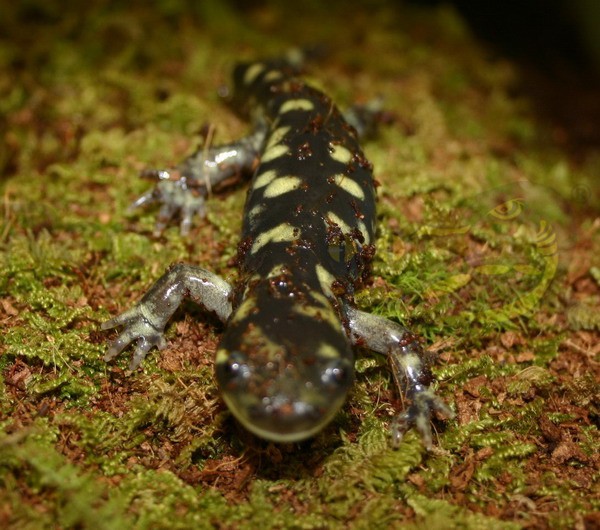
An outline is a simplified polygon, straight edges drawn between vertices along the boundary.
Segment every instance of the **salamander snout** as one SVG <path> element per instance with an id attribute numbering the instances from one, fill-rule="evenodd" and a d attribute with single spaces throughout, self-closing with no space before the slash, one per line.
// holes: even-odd
<path id="1" fill-rule="evenodd" d="M 238 350 L 230 353 L 220 349 L 217 358 L 217 377 L 224 400 L 231 411 L 244 427 L 266 440 L 278 442 L 293 442 L 302 440 L 314 435 L 330 422 L 342 405 L 353 380 L 353 366 L 349 359 L 320 359 L 316 357 L 309 363 L 285 363 L 285 356 L 258 365 Z"/>

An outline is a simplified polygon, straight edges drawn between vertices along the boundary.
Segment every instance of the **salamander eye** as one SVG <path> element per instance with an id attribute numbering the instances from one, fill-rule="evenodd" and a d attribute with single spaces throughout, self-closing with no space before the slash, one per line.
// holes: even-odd
<path id="1" fill-rule="evenodd" d="M 331 388 L 347 387 L 351 384 L 353 376 L 351 366 L 347 361 L 341 360 L 336 360 L 328 362 L 321 373 L 321 380 L 323 384 Z"/>
<path id="2" fill-rule="evenodd" d="M 248 366 L 246 356 L 238 351 L 234 351 L 228 357 L 225 362 L 219 363 L 218 367 L 218 375 L 220 380 L 224 382 L 235 382 L 240 384 L 249 378 L 251 374 L 250 366 Z"/>

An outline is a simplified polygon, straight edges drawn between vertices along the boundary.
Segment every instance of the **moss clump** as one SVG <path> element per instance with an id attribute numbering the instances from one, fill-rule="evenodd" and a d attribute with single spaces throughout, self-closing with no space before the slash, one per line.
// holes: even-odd
<path id="1" fill-rule="evenodd" d="M 600 289 L 598 224 L 592 216 L 599 203 L 593 189 L 598 154 L 576 159 L 549 140 L 527 97 L 515 94 L 522 73 L 511 63 L 489 57 L 451 8 L 419 9 L 379 1 L 377 9 L 357 4 L 349 15 L 347 2 L 303 2 L 301 15 L 276 1 L 242 10 L 227 2 L 92 3 L 70 8 L 57 1 L 30 0 L 5 7 L 0 25 L 0 170 L 3 202 L 0 229 L 0 513 L 4 528 L 341 528 L 406 527 L 515 528 L 523 526 L 573 526 L 600 507 L 592 493 L 597 478 L 597 369 L 592 361 L 597 351 Z M 275 446 L 255 440 L 238 428 L 218 399 L 211 364 L 221 325 L 191 306 L 176 314 L 167 332 L 168 349 L 150 354 L 142 370 L 127 374 L 127 353 L 110 365 L 101 361 L 110 335 L 99 331 L 99 323 L 132 304 L 173 261 L 197 262 L 231 279 L 245 190 L 241 187 L 209 201 L 207 219 L 196 224 L 189 239 L 182 239 L 175 225 L 153 239 L 154 211 L 127 212 L 126 208 L 149 184 L 135 176 L 144 167 L 168 167 L 201 145 L 204 125 L 215 125 L 217 142 L 240 137 L 248 127 L 217 96 L 236 60 L 277 55 L 293 45 L 326 42 L 330 53 L 309 66 L 313 80 L 343 106 L 382 94 L 396 121 L 365 147 L 379 182 L 379 227 L 373 285 L 356 296 L 359 307 L 403 322 L 421 336 L 437 358 L 438 391 L 456 408 L 456 420 L 436 423 L 438 447 L 427 455 L 414 432 L 408 433 L 398 452 L 388 447 L 388 425 L 402 403 L 394 394 L 384 357 L 358 353 L 356 386 L 345 409 L 324 432 L 304 444 Z"/>

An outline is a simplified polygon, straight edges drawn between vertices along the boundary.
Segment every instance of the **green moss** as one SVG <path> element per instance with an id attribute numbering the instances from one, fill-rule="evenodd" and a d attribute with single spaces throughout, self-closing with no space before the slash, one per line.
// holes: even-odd
<path id="1" fill-rule="evenodd" d="M 414 493 L 408 497 L 407 502 L 415 511 L 421 520 L 415 528 L 437 528 L 441 527 L 475 529 L 481 529 L 486 528 L 503 530 L 516 529 L 521 528 L 520 524 L 501 521 L 462 509 L 443 500 L 427 498 L 425 496 Z"/>
<path id="2" fill-rule="evenodd" d="M 81 471 L 80 467 L 72 464 L 62 455 L 55 451 L 48 442 L 56 442 L 55 438 L 48 440 L 47 433 L 40 437 L 37 433 L 50 430 L 50 425 L 38 421 L 29 434 L 24 434 L 0 437 L 0 486 L 5 494 L 3 498 L 10 508 L 11 526 L 23 528 L 41 528 L 59 525 L 65 528 L 102 528 L 129 527 L 132 519 L 125 513 L 126 499 L 100 483 L 94 475 Z M 29 498 L 25 501 L 22 497 L 22 492 L 25 487 L 29 490 Z"/>
<path id="3" fill-rule="evenodd" d="M 600 330 L 600 317 L 597 311 L 597 308 L 600 303 L 600 297 L 594 297 L 585 302 L 578 303 L 568 309 L 567 316 L 570 326 L 575 329 Z"/>
<path id="4" fill-rule="evenodd" d="M 0 20 L 0 113 L 7 118 L 1 125 L 0 166 L 3 203 L 0 230 L 0 511 L 9 528 L 393 528 L 516 528 L 522 526 L 572 526 L 577 517 L 599 508 L 589 491 L 598 474 L 586 474 L 600 448 L 594 422 L 597 387 L 589 362 L 598 329 L 598 226 L 584 214 L 598 205 L 593 192 L 595 157 L 573 165 L 567 154 L 544 142 L 546 126 L 537 121 L 526 97 L 513 97 L 519 71 L 506 61 L 490 62 L 458 15 L 448 8 L 420 10 L 379 2 L 376 9 L 357 5 L 350 17 L 345 2 L 305 2 L 301 18 L 277 1 L 241 11 L 226 2 L 161 1 L 153 5 L 94 2 L 67 10 L 59 1 L 14 2 Z M 128 205 L 150 185 L 136 176 L 143 167 L 169 167 L 202 144 L 199 132 L 205 124 L 216 125 L 216 143 L 239 137 L 247 128 L 223 103 L 217 93 L 237 59 L 277 54 L 293 45 L 325 42 L 331 51 L 310 68 L 316 83 L 345 105 L 381 94 L 398 119 L 365 148 L 380 181 L 378 238 L 373 285 L 356 296 L 359 307 L 405 323 L 442 357 L 434 367 L 439 393 L 458 410 L 456 420 L 436 424 L 438 449 L 427 455 L 414 431 L 408 432 L 399 451 L 389 448 L 388 427 L 398 405 L 383 356 L 358 355 L 356 385 L 347 406 L 329 428 L 307 444 L 273 447 L 242 435 L 220 403 L 212 376 L 212 357 L 220 329 L 216 322 L 190 307 L 176 315 L 167 332 L 169 348 L 149 355 L 142 370 L 126 375 L 127 353 L 108 365 L 102 359 L 110 334 L 99 332 L 99 323 L 133 303 L 173 261 L 197 262 L 231 279 L 245 191 L 241 187 L 207 202 L 208 215 L 185 240 L 174 225 L 159 238 L 151 237 L 156 211 L 127 212 Z M 559 438 L 543 429 L 545 418 L 559 430 Z M 344 31 L 332 33 L 332 21 L 344 18 Z M 553 461 L 556 444 L 566 441 L 565 450 Z M 524 188 L 507 184 L 525 179 L 534 183 Z"/>

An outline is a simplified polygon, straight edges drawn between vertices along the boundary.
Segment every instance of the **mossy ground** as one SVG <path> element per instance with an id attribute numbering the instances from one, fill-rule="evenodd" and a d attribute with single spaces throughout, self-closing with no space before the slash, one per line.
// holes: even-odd
<path id="1" fill-rule="evenodd" d="M 411 528 L 593 527 L 599 521 L 598 462 L 598 364 L 600 324 L 600 224 L 597 179 L 598 151 L 571 153 L 560 140 L 568 133 L 540 121 L 520 85 L 520 70 L 492 54 L 471 37 L 458 16 L 450 9 L 416 10 L 380 3 L 374 8 L 340 2 L 286 7 L 271 2 L 239 12 L 225 2 L 160 1 L 153 4 L 92 2 L 66 9 L 63 2 L 30 0 L 4 8 L 0 46 L 0 172 L 2 179 L 0 306 L 0 525 L 4 528 Z M 219 400 L 212 373 L 212 356 L 221 330 L 217 321 L 190 306 L 177 314 L 168 330 L 169 348 L 149 356 L 142 370 L 127 375 L 127 354 L 110 365 L 101 361 L 111 334 L 99 332 L 99 323 L 134 303 L 172 261 L 199 263 L 231 279 L 244 195 L 243 187 L 209 201 L 207 221 L 198 221 L 190 237 L 182 240 L 175 225 L 158 238 L 151 237 L 155 211 L 126 215 L 126 206 L 149 186 L 135 176 L 142 168 L 172 165 L 198 146 L 204 125 L 216 125 L 217 142 L 239 137 L 248 129 L 216 95 L 236 60 L 277 54 L 295 45 L 326 44 L 327 54 L 310 67 L 309 78 L 343 106 L 381 94 L 396 120 L 365 148 L 379 180 L 379 240 L 372 287 L 358 295 L 359 307 L 402 321 L 424 337 L 437 359 L 438 392 L 457 410 L 456 420 L 437 423 L 436 449 L 427 455 L 415 433 L 409 433 L 398 451 L 390 449 L 386 432 L 399 398 L 394 395 L 384 358 L 363 353 L 357 360 L 357 384 L 344 411 L 321 435 L 303 444 L 278 446 L 261 442 L 240 431 Z"/>

